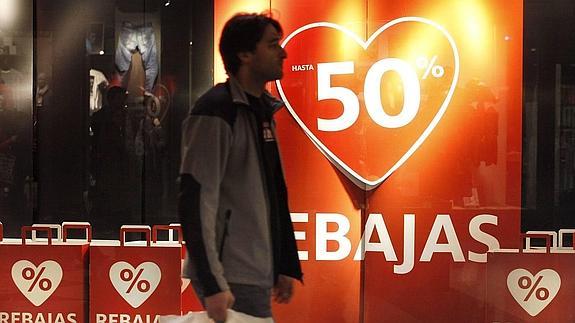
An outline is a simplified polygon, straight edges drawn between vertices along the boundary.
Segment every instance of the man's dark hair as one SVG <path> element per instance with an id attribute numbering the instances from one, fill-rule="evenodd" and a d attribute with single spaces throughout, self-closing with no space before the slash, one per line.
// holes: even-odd
<path id="1" fill-rule="evenodd" d="M 224 63 L 225 69 L 228 74 L 235 75 L 239 69 L 241 63 L 238 54 L 242 52 L 254 52 L 257 44 L 261 39 L 267 26 L 272 25 L 280 34 L 283 32 L 281 26 L 278 21 L 265 14 L 247 13 L 241 13 L 236 15 L 227 21 L 222 31 L 219 47 L 220 53 Z"/>

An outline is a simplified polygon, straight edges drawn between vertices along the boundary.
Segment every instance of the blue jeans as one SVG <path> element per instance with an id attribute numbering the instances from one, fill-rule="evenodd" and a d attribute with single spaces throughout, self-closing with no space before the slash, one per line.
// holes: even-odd
<path id="1" fill-rule="evenodd" d="M 229 283 L 231 293 L 234 295 L 235 301 L 232 307 L 234 311 L 239 312 L 253 316 L 263 318 L 272 317 L 271 306 L 271 289 L 250 285 Z M 201 302 L 205 305 L 203 291 L 199 288 L 198 283 L 192 280 L 191 284 Z"/>
<path id="2" fill-rule="evenodd" d="M 156 44 L 154 30 L 151 24 L 141 25 L 134 25 L 130 23 L 124 22 L 115 54 L 115 62 L 122 78 L 129 68 L 131 63 L 132 55 L 136 50 L 140 52 L 144 66 L 145 76 L 145 89 L 151 93 L 154 86 L 158 73 L 159 64 Z"/>

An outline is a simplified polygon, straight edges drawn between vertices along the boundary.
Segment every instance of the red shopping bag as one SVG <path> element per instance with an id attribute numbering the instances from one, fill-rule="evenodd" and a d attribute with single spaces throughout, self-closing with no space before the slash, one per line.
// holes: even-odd
<path id="1" fill-rule="evenodd" d="M 571 248 L 551 248 L 551 236 L 544 234 L 523 234 L 521 238 L 544 238 L 547 246 L 543 249 L 523 249 L 522 244 L 519 250 L 498 250 L 488 254 L 486 281 L 486 322 L 575 322 L 575 309 L 572 305 L 572 301 L 575 297 L 575 277 L 573 273 L 575 266 L 575 251 Z"/>
<path id="2" fill-rule="evenodd" d="M 92 245 L 90 252 L 90 322 L 98 323 L 119 322 L 155 322 L 161 314 L 180 314 L 181 310 L 180 291 L 181 280 L 180 275 L 180 261 L 181 245 L 169 245 L 151 244 L 150 235 L 152 229 L 148 226 L 121 226 L 119 245 Z M 146 233 L 146 241 L 126 243 L 124 235 L 129 232 Z"/>
<path id="3" fill-rule="evenodd" d="M 67 323 L 84 322 L 86 318 L 88 302 L 87 274 L 88 270 L 88 249 L 89 243 L 85 241 L 78 243 L 52 241 L 52 230 L 48 227 L 35 226 L 22 227 L 21 243 L 8 242 L 3 240 L 0 244 L 0 322 L 60 322 Z M 41 231 L 46 232 L 48 238 L 41 241 L 34 241 L 26 239 L 27 232 Z"/>
<path id="4" fill-rule="evenodd" d="M 185 242 L 183 242 L 183 238 L 181 226 L 180 224 L 170 224 L 168 225 L 155 225 L 152 229 L 152 241 L 157 243 L 158 239 L 157 237 L 159 231 L 168 231 L 169 233 L 168 243 L 178 243 L 181 247 L 181 270 L 183 270 L 186 254 Z M 181 293 L 182 307 L 181 309 L 183 314 L 190 312 L 203 311 L 204 309 L 192 286 L 191 287 L 190 279 L 186 278 L 182 278 Z M 177 234 L 178 240 L 174 242 L 173 236 L 174 230 Z"/>

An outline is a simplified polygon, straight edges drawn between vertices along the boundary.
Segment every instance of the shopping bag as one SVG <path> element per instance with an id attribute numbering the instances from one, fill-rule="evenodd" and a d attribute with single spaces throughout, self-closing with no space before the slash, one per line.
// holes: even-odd
<path id="1" fill-rule="evenodd" d="M 572 301 L 575 296 L 575 277 L 572 273 L 575 266 L 575 250 L 552 244 L 550 240 L 557 241 L 553 234 L 522 234 L 522 242 L 519 250 L 508 249 L 489 252 L 488 257 L 486 279 L 486 322 L 575 322 L 575 309 L 572 305 Z M 545 248 L 532 248 L 528 242 L 525 251 L 523 247 L 523 239 L 531 239 L 534 238 L 545 239 Z"/>
<path id="2" fill-rule="evenodd" d="M 152 228 L 152 242 L 159 244 L 178 244 L 181 248 L 181 272 L 183 268 L 187 251 L 183 239 L 181 224 L 175 223 L 165 225 L 154 225 Z M 183 313 L 203 311 L 204 309 L 192 286 L 189 278 L 182 278 L 181 293 L 182 315 Z M 162 231 L 168 231 L 168 239 L 165 241 L 158 241 L 158 233 Z M 174 239 L 174 232 L 177 236 L 177 240 Z"/>
<path id="3" fill-rule="evenodd" d="M 172 315 L 168 316 L 160 316 L 159 323 L 214 323 L 214 321 L 210 319 L 205 311 L 200 312 L 191 312 L 185 315 L 181 316 Z M 226 323 L 272 323 L 275 321 L 271 318 L 260 318 L 252 316 L 242 313 L 231 310 L 228 310 L 228 315 Z"/>
<path id="4" fill-rule="evenodd" d="M 206 312 L 191 312 L 184 315 L 178 315 L 160 316 L 159 323 L 214 323 L 214 321 L 209 318 Z"/>
<path id="5" fill-rule="evenodd" d="M 90 321 L 102 323 L 115 322 L 156 322 L 160 314 L 181 314 L 180 284 L 181 286 L 180 268 L 181 246 L 176 244 L 152 244 L 150 237 L 152 229 L 148 226 L 122 226 L 120 230 L 120 239 L 117 243 L 99 244 L 92 244 L 90 252 Z M 126 242 L 125 235 L 130 232 L 145 233 L 146 241 Z"/>
<path id="6" fill-rule="evenodd" d="M 21 232 L 21 242 L 17 243 L 3 239 L 0 243 L 0 322 L 60 322 L 69 323 L 86 321 L 88 301 L 88 258 L 89 242 L 63 242 L 58 238 L 55 242 L 52 236 L 52 229 L 47 226 L 24 226 Z M 27 238 L 27 233 L 41 231 L 46 233 L 47 238 L 33 240 Z"/>

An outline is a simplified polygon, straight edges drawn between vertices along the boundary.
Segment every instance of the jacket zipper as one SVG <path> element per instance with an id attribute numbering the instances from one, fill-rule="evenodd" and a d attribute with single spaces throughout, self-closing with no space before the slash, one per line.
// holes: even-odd
<path id="1" fill-rule="evenodd" d="M 219 252 L 219 259 L 221 263 L 223 258 L 223 253 L 225 244 L 227 237 L 229 234 L 228 228 L 230 219 L 231 217 L 231 210 L 227 210 L 225 214 L 225 217 L 224 230 L 222 239 Z"/>

